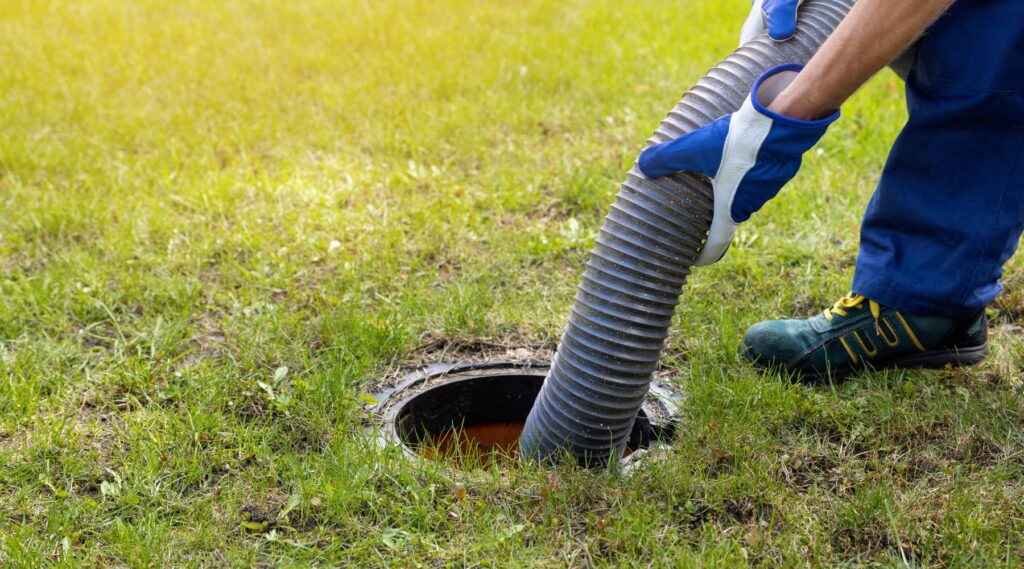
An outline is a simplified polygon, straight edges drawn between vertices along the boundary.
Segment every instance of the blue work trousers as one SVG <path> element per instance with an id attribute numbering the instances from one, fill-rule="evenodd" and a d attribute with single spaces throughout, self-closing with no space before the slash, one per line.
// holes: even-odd
<path id="1" fill-rule="evenodd" d="M 1016 250 L 1024 224 L 1024 0 L 959 0 L 919 39 L 916 56 L 905 85 L 909 118 L 892 149 L 862 223 L 860 247 L 852 290 L 882 304 L 910 314 L 964 318 L 976 314 L 1000 292 L 1003 266 Z"/>

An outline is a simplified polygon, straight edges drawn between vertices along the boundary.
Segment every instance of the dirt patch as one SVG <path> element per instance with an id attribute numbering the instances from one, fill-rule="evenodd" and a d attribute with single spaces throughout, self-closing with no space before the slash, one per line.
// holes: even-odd
<path id="1" fill-rule="evenodd" d="M 555 338 L 549 338 L 539 341 L 517 336 L 510 336 L 491 341 L 462 339 L 439 334 L 428 334 L 420 345 L 409 354 L 408 360 L 421 363 L 432 363 L 446 361 L 479 360 L 503 360 L 515 362 L 538 361 L 551 362 L 557 345 Z"/>
<path id="2" fill-rule="evenodd" d="M 118 455 L 117 440 L 124 421 L 117 414 L 103 413 L 83 404 L 58 412 L 41 412 L 34 416 L 29 424 L 0 440 L 2 447 L 15 455 L 12 465 L 31 453 L 33 445 L 59 448 L 72 454 L 89 467 L 75 475 L 69 488 L 60 485 L 61 489 L 80 496 L 99 496 L 101 482 L 107 477 L 103 474 L 114 462 L 114 457 Z M 55 480 L 61 479 L 59 472 L 43 483 L 55 488 Z"/>
<path id="3" fill-rule="evenodd" d="M 215 362 L 225 357 L 229 351 L 228 340 L 220 325 L 222 314 L 204 311 L 193 317 L 192 324 L 193 333 L 187 342 L 187 349 L 185 355 L 178 361 L 178 367 L 185 369 L 193 367 L 202 361 L 210 361 Z"/>
<path id="4" fill-rule="evenodd" d="M 78 410 L 76 417 L 76 427 L 83 432 L 84 440 L 90 449 L 104 457 L 111 457 L 115 451 L 115 441 L 118 437 L 118 433 L 124 426 L 124 419 L 117 413 L 102 413 L 83 405 Z"/>
<path id="5" fill-rule="evenodd" d="M 17 435 L 23 431 L 17 431 L 12 434 L 0 434 L 0 452 L 15 452 L 20 448 L 24 438 Z"/>
<path id="6" fill-rule="evenodd" d="M 916 480 L 932 476 L 941 473 L 942 469 L 948 465 L 949 461 L 936 453 L 925 450 L 925 451 L 913 453 L 905 459 L 905 477 L 909 480 Z"/>
<path id="7" fill-rule="evenodd" d="M 800 450 L 790 455 L 784 455 L 779 467 L 779 473 L 788 486 L 797 492 L 804 493 L 815 487 L 832 492 L 845 492 L 853 481 L 848 479 L 847 473 L 843 473 L 843 461 L 836 455 L 829 453 L 818 453 L 812 454 L 805 450 Z"/>
<path id="8" fill-rule="evenodd" d="M 832 546 L 845 557 L 865 557 L 875 560 L 884 557 L 883 553 L 893 549 L 887 529 L 879 524 L 869 527 L 853 528 L 842 528 L 832 534 Z"/>
<path id="9" fill-rule="evenodd" d="M 764 502 L 754 497 L 747 496 L 743 496 L 737 499 L 726 499 L 724 506 L 724 512 L 733 522 L 745 525 L 754 522 L 768 522 L 773 516 L 773 507 L 770 503 Z"/>
<path id="10" fill-rule="evenodd" d="M 41 272 L 47 267 L 47 259 L 41 256 L 34 258 L 25 252 L 14 253 L 0 256 L 0 275 L 7 277 L 17 275 L 24 277 Z M 0 248 L 4 245 L 0 242 Z"/>
<path id="11" fill-rule="evenodd" d="M 15 342 L 8 342 L 8 343 L 0 342 L 0 363 L 10 366 L 12 370 L 18 356 Z"/>
<path id="12" fill-rule="evenodd" d="M 81 339 L 81 345 L 84 350 L 94 350 L 105 352 L 112 348 L 117 340 L 117 330 L 113 324 L 107 321 L 102 321 L 89 325 L 78 330 L 78 334 Z"/>
<path id="13" fill-rule="evenodd" d="M 842 558 L 861 558 L 882 563 L 896 559 L 905 559 L 912 567 L 917 564 L 913 562 L 920 558 L 924 545 L 919 537 L 905 534 L 904 532 L 894 532 L 886 520 L 874 519 L 867 523 L 853 527 L 841 527 L 831 535 L 831 544 Z"/>
<path id="14" fill-rule="evenodd" d="M 274 494 L 266 497 L 261 502 L 251 498 L 240 507 L 238 514 L 238 523 L 245 530 L 251 532 L 259 532 L 271 530 L 281 525 L 290 525 L 288 516 L 280 517 L 281 513 L 286 510 L 286 506 L 289 497 L 285 495 Z"/>
<path id="15" fill-rule="evenodd" d="M 766 527 L 772 521 L 775 516 L 773 505 L 756 496 L 743 495 L 735 498 L 727 498 L 719 505 L 712 505 L 701 499 L 694 498 L 674 507 L 678 523 L 689 529 L 696 529 L 706 523 L 712 523 L 724 527 L 754 525 L 760 527 Z"/>

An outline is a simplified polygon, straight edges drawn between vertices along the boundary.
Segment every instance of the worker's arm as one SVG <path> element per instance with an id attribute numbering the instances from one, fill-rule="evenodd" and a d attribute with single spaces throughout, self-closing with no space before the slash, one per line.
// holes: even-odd
<path id="1" fill-rule="evenodd" d="M 810 119 L 831 114 L 836 109 L 873 75 L 894 59 L 952 4 L 954 0 L 859 0 L 846 17 L 792 83 L 769 105 L 769 109 L 785 116 L 801 119 Z"/>
<path id="2" fill-rule="evenodd" d="M 697 172 L 712 178 L 714 193 L 714 216 L 708 236 L 696 264 L 705 265 L 719 260 L 730 244 L 738 224 L 746 220 L 779 192 L 798 171 L 804 153 L 816 144 L 829 125 L 839 117 L 838 107 L 859 87 L 909 45 L 951 4 L 953 0 L 858 0 L 857 4 L 806 66 L 786 65 L 769 70 L 756 81 L 751 95 L 738 111 L 677 139 L 645 149 L 638 159 L 638 166 L 645 175 L 652 177 L 664 176 L 679 171 Z"/>

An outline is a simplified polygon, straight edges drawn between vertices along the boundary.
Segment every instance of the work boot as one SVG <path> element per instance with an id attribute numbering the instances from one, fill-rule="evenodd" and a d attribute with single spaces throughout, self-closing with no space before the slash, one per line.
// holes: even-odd
<path id="1" fill-rule="evenodd" d="M 850 293 L 821 314 L 805 320 L 776 320 L 757 323 L 748 330 L 743 341 L 743 354 L 759 368 L 797 373 L 803 380 L 841 379 L 867 368 L 901 367 L 906 368 L 941 368 L 947 365 L 975 365 L 987 356 L 987 320 L 984 311 L 966 319 L 912 316 L 879 305 L 861 295 Z"/>

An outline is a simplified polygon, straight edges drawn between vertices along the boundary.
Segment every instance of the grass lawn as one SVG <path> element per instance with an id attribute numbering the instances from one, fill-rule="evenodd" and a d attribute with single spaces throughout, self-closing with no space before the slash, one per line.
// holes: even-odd
<path id="1" fill-rule="evenodd" d="M 1007 291 L 992 308 L 993 355 L 974 371 L 868 373 L 840 386 L 811 388 L 757 374 L 735 352 L 745 327 L 760 319 L 818 312 L 846 292 L 852 274 L 861 214 L 905 113 L 900 81 L 887 70 L 855 96 L 793 184 L 744 227 L 726 261 L 696 272 L 685 293 L 663 364 L 670 381 L 686 391 L 685 424 L 668 457 L 631 476 L 526 466 L 471 473 L 408 462 L 365 442 L 364 394 L 373 379 L 425 361 L 473 359 L 492 351 L 547 355 L 555 347 L 587 252 L 621 179 L 648 135 L 685 90 L 734 47 L 747 2 L 706 0 L 357 1 L 353 0 L 2 0 L 0 18 L 0 562 L 15 566 L 232 566 L 813 565 L 1018 566 L 1024 559 L 1024 266 L 1015 260 L 1006 271 Z"/>

